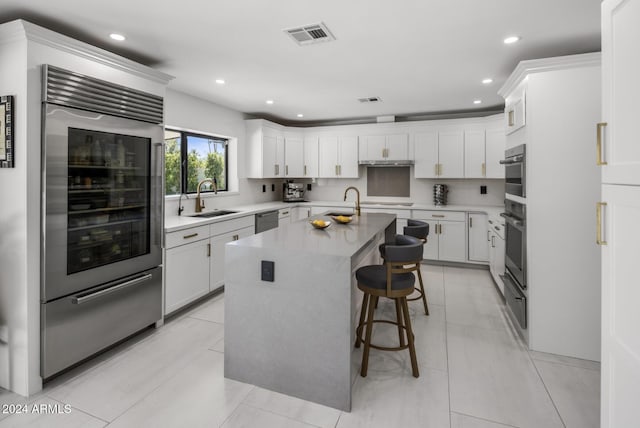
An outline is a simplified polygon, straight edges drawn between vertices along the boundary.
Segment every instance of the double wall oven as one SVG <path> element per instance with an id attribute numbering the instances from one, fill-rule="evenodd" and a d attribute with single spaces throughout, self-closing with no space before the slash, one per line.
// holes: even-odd
<path id="1" fill-rule="evenodd" d="M 43 69 L 43 167 L 41 317 L 41 376 L 46 379 L 161 319 L 162 315 L 162 289 L 161 246 L 163 218 L 162 176 L 163 98 L 46 65 Z"/>

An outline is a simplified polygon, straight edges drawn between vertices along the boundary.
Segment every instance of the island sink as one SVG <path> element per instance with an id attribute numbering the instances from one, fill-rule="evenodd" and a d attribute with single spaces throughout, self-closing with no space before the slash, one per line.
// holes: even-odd
<path id="1" fill-rule="evenodd" d="M 345 216 L 350 217 L 356 215 L 352 212 L 330 212 L 323 215 L 330 216 Z"/>
<path id="2" fill-rule="evenodd" d="M 207 212 L 203 212 L 191 215 L 189 216 L 192 217 L 205 217 L 203 218 L 216 217 L 230 214 L 234 214 L 238 212 L 235 211 L 221 210 L 217 210 L 215 211 Z"/>

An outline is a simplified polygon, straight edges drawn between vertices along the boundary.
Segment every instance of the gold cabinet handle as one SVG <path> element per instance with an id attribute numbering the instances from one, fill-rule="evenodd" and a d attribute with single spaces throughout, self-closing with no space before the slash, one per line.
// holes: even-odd
<path id="1" fill-rule="evenodd" d="M 508 126 L 510 127 L 515 125 L 514 116 L 514 110 L 510 110 L 508 113 Z"/>
<path id="2" fill-rule="evenodd" d="M 471 228 L 473 227 L 472 223 L 473 225 L 473 220 L 472 222 L 473 218 L 471 217 L 469 217 L 469 227 Z"/>
<path id="3" fill-rule="evenodd" d="M 437 214 L 432 214 L 432 217 L 437 218 L 443 218 L 446 216 L 444 215 Z"/>
<path id="4" fill-rule="evenodd" d="M 487 241 L 490 241 L 490 232 L 491 231 L 487 230 Z"/>
<path id="5" fill-rule="evenodd" d="M 596 162 L 598 166 L 602 166 L 607 165 L 607 162 L 602 160 L 602 133 L 603 128 L 607 126 L 607 122 L 602 122 L 597 124 L 597 129 L 596 127 L 597 135 L 597 162 Z"/>
<path id="6" fill-rule="evenodd" d="M 492 236 L 491 239 L 491 244 L 492 248 L 495 248 L 495 236 Z"/>
<path id="7" fill-rule="evenodd" d="M 602 208 L 607 206 L 607 202 L 597 202 L 596 207 L 596 218 L 597 222 L 596 237 L 596 243 L 602 246 L 607 245 L 607 241 L 602 239 Z"/>
<path id="8" fill-rule="evenodd" d="M 197 234 L 199 233 L 192 233 L 194 234 L 185 235 L 184 234 L 183 239 L 188 239 L 193 238 L 199 235 Z"/>
<path id="9" fill-rule="evenodd" d="M 341 169 L 341 165 L 338 165 L 338 169 L 340 177 L 342 174 Z"/>
<path id="10" fill-rule="evenodd" d="M 338 165 L 335 165 L 335 174 L 336 176 L 340 175 L 338 173 Z"/>
<path id="11" fill-rule="evenodd" d="M 307 173 L 307 165 L 304 165 L 303 170 L 304 168 L 304 174 L 306 177 Z"/>
<path id="12" fill-rule="evenodd" d="M 439 170 L 438 175 L 441 176 L 443 175 L 443 164 L 440 164 L 439 162 L 438 167 L 439 165 Z"/>
<path id="13" fill-rule="evenodd" d="M 233 235 L 233 241 L 235 241 L 239 240 L 239 235 Z"/>
<path id="14" fill-rule="evenodd" d="M 277 171 L 278 171 L 277 167 L 278 166 L 274 164 L 274 175 L 278 175 Z"/>
<path id="15" fill-rule="evenodd" d="M 209 242 L 207 245 L 207 257 L 210 257 L 211 255 L 211 245 Z"/>
<path id="16" fill-rule="evenodd" d="M 287 175 L 289 175 L 288 166 L 287 164 L 285 167 L 285 175 L 289 176 Z"/>
<path id="17" fill-rule="evenodd" d="M 434 175 L 437 176 L 438 176 L 438 164 L 436 164 L 438 163 L 434 164 Z"/>
<path id="18" fill-rule="evenodd" d="M 486 163 L 483 162 L 482 165 L 482 176 L 485 177 L 486 177 Z"/>

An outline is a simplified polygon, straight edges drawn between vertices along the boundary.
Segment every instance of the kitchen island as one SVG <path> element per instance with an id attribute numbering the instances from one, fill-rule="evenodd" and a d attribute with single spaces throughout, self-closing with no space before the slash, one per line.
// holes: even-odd
<path id="1" fill-rule="evenodd" d="M 308 221 L 300 221 L 227 244 L 226 249 L 225 308 L 225 377 L 347 411 L 351 410 L 351 387 L 359 366 L 359 361 L 353 361 L 356 320 L 361 295 L 355 284 L 355 270 L 360 266 L 380 263 L 377 245 L 395 236 L 395 214 L 365 213 L 346 225 L 334 223 L 324 230 L 314 229 Z M 263 261 L 273 262 L 273 281 L 264 280 Z"/>

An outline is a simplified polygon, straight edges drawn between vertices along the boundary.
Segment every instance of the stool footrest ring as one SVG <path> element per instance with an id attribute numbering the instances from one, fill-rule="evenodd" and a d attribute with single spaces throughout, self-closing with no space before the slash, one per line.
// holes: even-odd
<path id="1" fill-rule="evenodd" d="M 369 346 L 372 348 L 385 351 L 397 351 L 401 350 L 408 349 L 409 345 L 407 344 L 403 346 L 393 347 L 388 347 L 376 345 L 371 343 Z M 358 344 L 366 342 L 361 337 L 361 331 L 367 324 L 362 324 L 357 327 L 356 332 L 357 337 L 355 342 Z M 385 323 L 393 325 L 400 327 L 404 330 L 406 335 L 407 328 L 403 325 L 401 326 L 396 322 L 389 320 L 373 320 L 372 323 Z M 416 338 L 413 334 L 411 338 Z"/>

